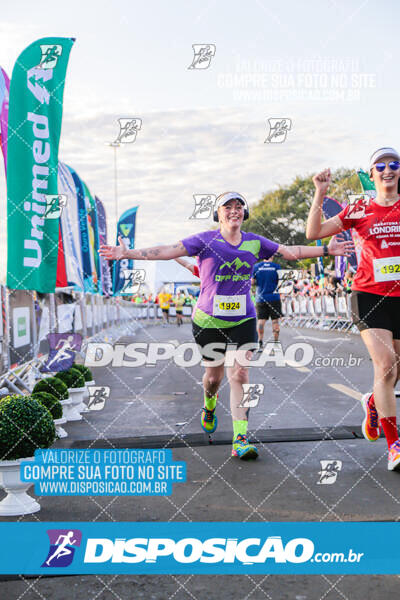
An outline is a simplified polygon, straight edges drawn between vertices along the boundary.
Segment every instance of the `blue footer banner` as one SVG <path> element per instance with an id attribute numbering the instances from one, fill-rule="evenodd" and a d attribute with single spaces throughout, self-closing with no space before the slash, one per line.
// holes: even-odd
<path id="1" fill-rule="evenodd" d="M 400 536 L 400 523 L 346 523 L 342 522 L 304 523 L 250 522 L 246 523 L 226 522 L 95 522 L 44 522 L 1 523 L 0 574 L 48 575 L 89 574 L 398 574 L 400 570 L 400 546 L 387 542 Z"/>

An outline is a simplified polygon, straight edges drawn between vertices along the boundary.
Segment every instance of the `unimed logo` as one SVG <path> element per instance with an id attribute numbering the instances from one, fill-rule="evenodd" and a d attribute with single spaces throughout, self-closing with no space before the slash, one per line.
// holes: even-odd
<path id="1" fill-rule="evenodd" d="M 265 539 L 257 538 L 247 538 L 240 540 L 236 538 L 210 538 L 203 541 L 197 538 L 184 538 L 177 541 L 169 538 L 118 538 L 114 539 L 104 538 L 88 538 L 83 563 L 142 563 L 155 563 L 160 559 L 168 557 L 176 562 L 184 564 L 195 563 L 232 563 L 238 561 L 245 565 L 264 563 L 269 560 L 279 563 L 303 563 L 309 561 L 314 553 L 314 544 L 309 538 L 294 538 L 284 544 L 280 536 L 270 536 Z"/>

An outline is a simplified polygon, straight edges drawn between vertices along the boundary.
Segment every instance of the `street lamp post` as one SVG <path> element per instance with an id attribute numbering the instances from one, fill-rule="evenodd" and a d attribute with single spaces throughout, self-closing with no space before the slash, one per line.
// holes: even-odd
<path id="1" fill-rule="evenodd" d="M 118 218 L 118 188 L 117 165 L 117 150 L 120 146 L 120 142 L 111 142 L 106 144 L 109 146 L 114 148 L 114 191 L 115 213 L 116 234 L 117 236 Z"/>

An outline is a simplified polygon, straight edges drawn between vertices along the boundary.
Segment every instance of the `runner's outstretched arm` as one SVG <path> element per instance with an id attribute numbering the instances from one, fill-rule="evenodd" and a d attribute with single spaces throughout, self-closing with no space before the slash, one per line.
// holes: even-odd
<path id="1" fill-rule="evenodd" d="M 177 258 L 183 256 L 188 256 L 187 251 L 181 241 L 180 241 L 173 245 L 165 245 L 142 249 L 130 249 L 126 248 L 121 236 L 118 237 L 119 245 L 117 246 L 100 245 L 99 254 L 106 259 L 109 260 L 134 259 L 139 260 L 168 260 Z"/>
<path id="2" fill-rule="evenodd" d="M 335 216 L 322 223 L 322 211 L 323 201 L 331 182 L 331 177 L 330 170 L 326 169 L 313 177 L 313 182 L 316 188 L 313 201 L 309 213 L 307 222 L 306 233 L 307 239 L 313 240 L 320 239 L 334 235 L 344 231 L 343 224 L 339 217 Z"/>
<path id="3" fill-rule="evenodd" d="M 294 260 L 319 257 L 323 256 L 324 252 L 324 246 L 291 246 L 279 245 L 278 249 L 274 256 L 280 256 L 288 260 Z M 328 246 L 328 254 L 334 256 L 350 256 L 354 250 L 354 245 L 352 241 L 339 242 L 334 238 L 332 238 Z"/>

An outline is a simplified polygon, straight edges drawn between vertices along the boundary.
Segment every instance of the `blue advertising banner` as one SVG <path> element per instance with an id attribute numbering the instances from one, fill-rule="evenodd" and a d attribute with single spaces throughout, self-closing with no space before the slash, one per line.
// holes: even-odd
<path id="1" fill-rule="evenodd" d="M 87 221 L 89 236 L 89 245 L 91 265 L 93 286 L 93 292 L 98 292 L 99 274 L 99 264 L 98 243 L 98 235 L 96 234 L 97 224 L 97 215 L 95 206 L 95 202 L 88 187 L 82 179 L 82 183 L 84 192 Z"/>
<path id="2" fill-rule="evenodd" d="M 102 294 L 103 292 L 102 279 L 102 275 L 100 263 L 99 246 L 99 230 L 98 223 L 97 204 L 96 200 L 94 196 L 90 195 L 90 208 L 88 211 L 88 219 L 90 223 L 93 230 L 93 251 L 94 263 L 96 274 L 96 289 L 97 293 Z"/>
<path id="3" fill-rule="evenodd" d="M 121 236 L 126 246 L 130 249 L 134 249 L 135 237 L 135 230 L 136 214 L 138 207 L 136 206 L 123 213 L 119 220 L 117 228 L 116 244 L 118 244 L 118 237 Z M 132 293 L 123 291 L 125 280 L 125 270 L 133 268 L 133 260 L 129 259 L 124 259 L 119 261 L 114 261 L 113 270 L 113 295 L 129 295 Z"/>
<path id="4" fill-rule="evenodd" d="M 99 245 L 107 245 L 107 227 L 106 214 L 104 206 L 100 199 L 95 195 L 95 199 L 97 211 L 98 227 Z M 99 255 L 100 263 L 100 268 L 103 290 L 103 294 L 107 296 L 112 296 L 112 281 L 109 261 Z"/>
<path id="5" fill-rule="evenodd" d="M 0 523 L 1 540 L 7 540 L 0 546 L 0 574 L 70 575 L 78 574 L 297 574 L 397 574 L 399 569 L 400 550 L 396 544 L 388 544 L 387 539 L 396 539 L 400 532 L 400 522 L 212 522 L 13 522 Z"/>
<path id="6" fill-rule="evenodd" d="M 77 195 L 78 212 L 81 248 L 84 285 L 84 291 L 92 293 L 94 292 L 94 286 L 93 277 L 91 256 L 88 224 L 84 190 L 82 182 L 74 169 L 66 165 L 71 173 L 76 189 Z"/>
<path id="7" fill-rule="evenodd" d="M 65 197 L 65 204 L 62 209 L 60 218 L 64 253 L 65 265 L 68 285 L 74 286 L 77 291 L 84 291 L 81 245 L 78 210 L 77 189 L 71 171 L 59 161 L 58 170 L 58 191 L 60 195 Z"/>
<path id="8" fill-rule="evenodd" d="M 329 197 L 325 197 L 323 201 L 323 212 L 326 219 L 329 219 L 338 214 L 342 211 L 344 207 L 335 199 Z M 344 276 L 345 268 L 345 257 L 338 257 L 338 261 L 335 260 L 337 275 L 340 278 Z M 351 230 L 347 230 L 336 236 L 342 241 L 353 241 Z M 347 258 L 350 265 L 356 270 L 358 264 L 357 257 L 355 251 Z"/>

